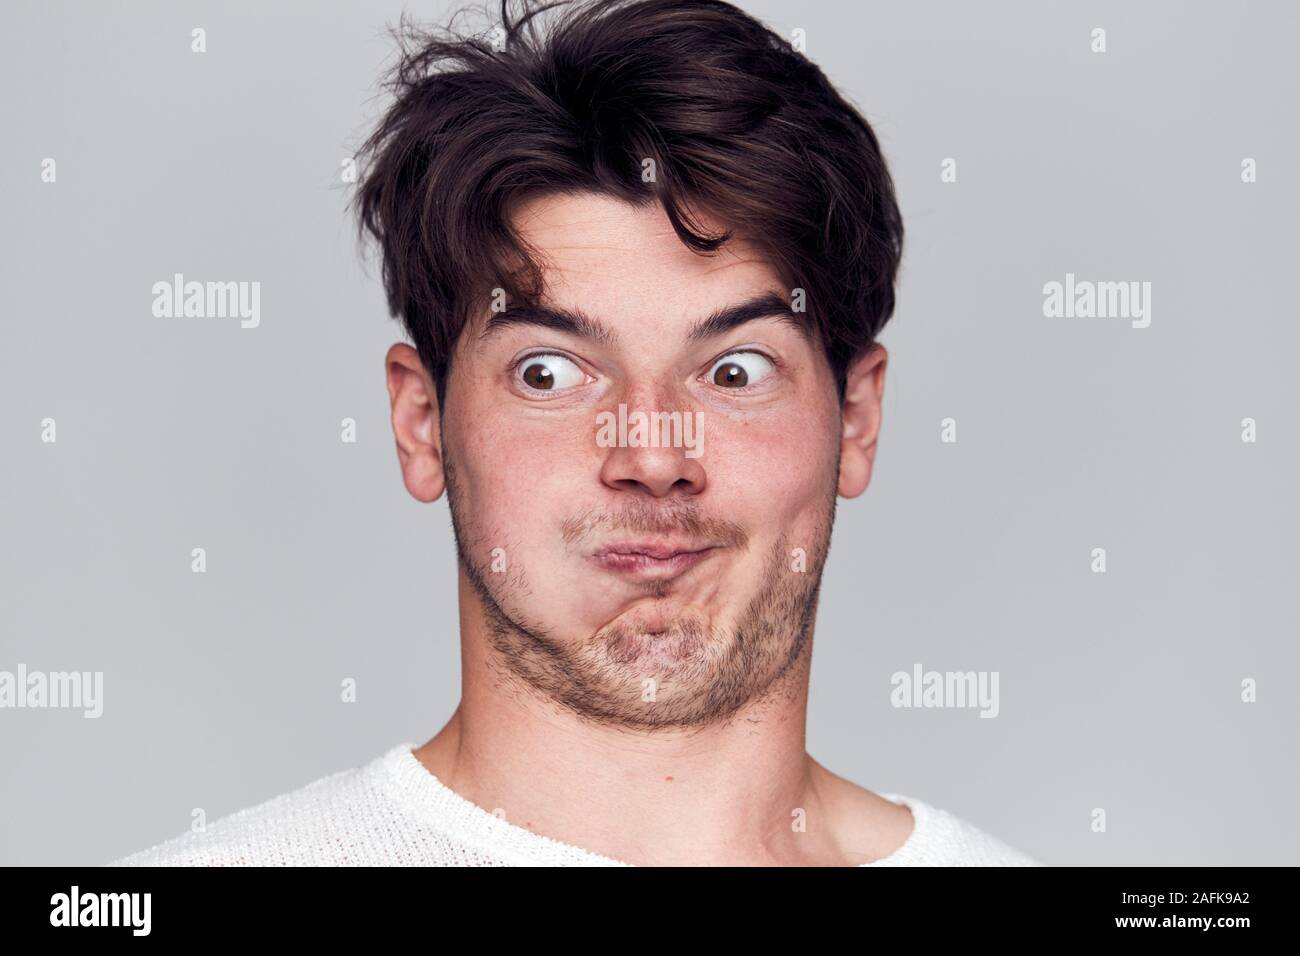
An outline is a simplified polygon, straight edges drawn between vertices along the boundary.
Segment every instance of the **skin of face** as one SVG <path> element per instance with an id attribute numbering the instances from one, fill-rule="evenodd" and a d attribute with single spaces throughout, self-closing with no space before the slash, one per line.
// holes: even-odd
<path id="1" fill-rule="evenodd" d="M 442 407 L 415 350 L 401 343 L 388 350 L 386 366 L 398 454 L 406 487 L 418 501 L 435 501 L 447 490 L 460 562 L 464 701 L 452 724 L 474 699 L 491 699 L 499 723 L 479 736 L 505 751 L 515 746 L 498 715 L 510 711 L 521 735 L 535 710 L 507 702 L 522 697 L 559 714 L 547 726 L 597 728 L 597 733 L 697 733 L 765 713 L 781 715 L 782 732 L 760 746 L 789 796 L 822 780 L 823 798 L 831 802 L 830 771 L 802 764 L 802 726 L 817 595 L 838 496 L 854 497 L 866 490 L 874 460 L 887 355 L 879 344 L 851 365 L 842 404 L 823 350 L 795 313 L 765 315 L 703 336 L 691 334 L 706 317 L 769 292 L 788 306 L 793 291 L 742 236 L 708 257 L 683 245 L 658 203 L 638 206 L 591 192 L 530 198 L 515 210 L 513 224 L 544 270 L 543 305 L 588 320 L 578 329 L 496 319 L 488 307 L 459 335 Z M 621 404 L 630 412 L 693 414 L 704 439 L 698 449 L 603 444 L 598 438 L 602 413 L 618 413 Z M 878 848 L 897 835 L 906 812 L 835 777 L 838 805 L 870 813 Z M 428 767 L 471 781 L 446 740 L 465 731 L 450 724 L 420 755 Z M 720 225 L 696 212 L 706 230 Z"/>
<path id="2" fill-rule="evenodd" d="M 515 213 L 521 239 L 545 255 L 546 303 L 590 318 L 607 333 L 598 337 L 525 323 L 475 324 L 459 340 L 442 421 L 442 459 L 462 565 L 484 610 L 494 647 L 519 679 L 586 717 L 633 726 L 680 726 L 725 719 L 755 697 L 773 692 L 806 650 L 840 482 L 840 413 L 831 370 L 818 343 L 796 327 L 796 313 L 759 318 L 706 338 L 691 338 L 692 325 L 713 312 L 766 292 L 788 302 L 791 295 L 772 268 L 742 241 L 710 259 L 682 245 L 658 204 L 636 208 L 612 198 L 584 195 L 533 199 Z M 620 404 L 632 412 L 688 414 L 696 426 L 695 457 L 684 447 L 600 447 L 600 413 L 617 415 Z M 610 547 L 645 545 L 707 551 L 707 557 L 682 571 L 610 568 L 601 560 Z"/>

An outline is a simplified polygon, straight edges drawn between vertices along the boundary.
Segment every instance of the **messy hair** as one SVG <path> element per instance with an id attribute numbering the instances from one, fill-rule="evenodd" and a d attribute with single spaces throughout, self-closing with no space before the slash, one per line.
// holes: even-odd
<path id="1" fill-rule="evenodd" d="M 418 26 L 403 15 L 395 33 L 398 59 L 382 83 L 394 100 L 357 154 L 362 171 L 353 200 L 360 238 L 377 240 L 389 313 L 401 319 L 443 403 L 453 349 L 464 326 L 499 288 L 511 302 L 535 302 L 543 291 L 542 270 L 513 227 L 510 214 L 521 200 L 548 193 L 594 191 L 641 206 L 658 201 L 683 244 L 706 256 L 737 235 L 754 244 L 791 290 L 804 289 L 804 319 L 824 350 L 842 401 L 848 365 L 871 347 L 895 308 L 894 285 L 902 249 L 903 228 L 891 178 L 873 130 L 812 62 L 756 19 L 722 0 L 501 0 L 498 22 L 481 34 Z M 701 229 L 698 211 L 725 227 L 715 236 Z"/>

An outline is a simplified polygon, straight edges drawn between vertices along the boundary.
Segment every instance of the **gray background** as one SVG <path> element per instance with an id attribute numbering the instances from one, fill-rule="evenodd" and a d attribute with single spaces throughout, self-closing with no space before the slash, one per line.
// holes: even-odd
<path id="1" fill-rule="evenodd" d="M 896 179 L 908 233 L 897 312 L 882 339 L 892 352 L 876 477 L 864 498 L 841 504 L 817 625 L 808 749 L 833 770 L 875 790 L 909 793 L 960 815 L 1042 861 L 1059 864 L 1296 864 L 1296 652 L 1297 242 L 1296 5 L 1288 3 L 868 3 L 768 1 L 743 4 L 783 33 L 804 27 L 810 53 L 874 123 Z M 400 4 L 7 4 L 0 42 L 3 331 L 0 365 L 0 669 L 104 671 L 104 716 L 91 721 L 70 710 L 0 710 L 0 861 L 13 864 L 101 863 L 186 831 L 195 806 L 211 820 L 437 731 L 458 701 L 455 565 L 446 501 L 422 507 L 402 490 L 388 420 L 382 353 L 401 331 L 386 315 L 376 270 L 357 257 L 338 169 L 384 106 L 374 83 L 392 48 L 383 31 Z M 891 708 L 889 675 L 919 662 L 928 669 L 1000 671 L 1001 714 Z M 1152 282 L 1152 326 L 1134 330 L 1125 319 L 1045 319 L 1041 286 L 1065 275 Z M 152 317 L 150 285 L 179 271 L 191 278 L 262 282 L 262 323 Z M 939 421 L 956 417 L 960 442 L 940 444 Z M 1090 550 L 1108 548 L 1109 573 L 1090 573 Z M 1091 27 L 1107 28 L 1109 52 L 1089 52 Z M 208 548 L 208 574 L 190 573 L 193 546 Z M 359 443 L 339 442 L 341 418 L 359 421 Z M 207 28 L 208 53 L 190 53 L 191 27 Z M 38 440 L 43 417 L 58 419 L 58 444 Z M 1239 701 L 1242 678 L 1258 680 L 1259 703 Z M 1244 156 L 1257 158 L 1259 182 L 1239 182 Z M 358 703 L 339 702 L 342 678 L 358 680 Z M 940 183 L 939 163 L 958 159 L 958 183 Z M 1257 445 L 1238 438 L 1245 416 L 1259 421 Z M 57 185 L 39 181 L 45 156 L 58 160 Z M 1107 833 L 1089 829 L 1092 807 L 1107 809 Z M 441 17 L 447 3 L 408 7 Z"/>

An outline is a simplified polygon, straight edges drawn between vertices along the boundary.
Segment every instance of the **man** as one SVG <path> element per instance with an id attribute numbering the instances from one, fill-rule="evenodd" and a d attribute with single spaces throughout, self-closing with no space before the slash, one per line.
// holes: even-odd
<path id="1" fill-rule="evenodd" d="M 536 8 L 503 6 L 499 29 L 474 40 L 409 30 L 392 84 L 395 102 L 363 149 L 368 164 L 356 198 L 361 226 L 380 243 L 387 300 L 415 343 L 393 345 L 385 363 L 398 456 L 407 491 L 424 503 L 448 494 L 458 557 L 463 700 L 445 727 L 421 747 L 399 744 L 361 768 L 341 772 L 120 862 L 164 864 L 1031 865 L 1035 862 L 964 821 L 909 796 L 873 793 L 827 770 L 805 751 L 805 717 L 816 605 L 838 497 L 855 498 L 868 487 L 876 449 L 887 354 L 875 338 L 891 314 L 903 231 L 890 177 L 871 128 L 803 55 L 736 8 L 711 0 L 598 0 L 564 8 L 543 27 Z"/>

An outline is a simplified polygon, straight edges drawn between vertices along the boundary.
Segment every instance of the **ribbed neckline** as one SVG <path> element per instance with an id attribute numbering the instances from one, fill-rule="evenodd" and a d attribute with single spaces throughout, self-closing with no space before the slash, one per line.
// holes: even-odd
<path id="1" fill-rule="evenodd" d="M 506 858 L 519 865 L 572 865 L 635 866 L 534 832 L 513 824 L 470 801 L 446 785 L 423 765 L 414 754 L 415 743 L 403 741 L 381 756 L 378 761 L 388 773 L 399 794 L 434 825 L 491 857 Z M 911 810 L 914 828 L 902 845 L 889 855 L 860 867 L 906 865 L 916 854 L 918 846 L 926 840 L 931 818 L 928 805 L 918 799 L 895 793 L 879 793 L 881 797 Z"/>

